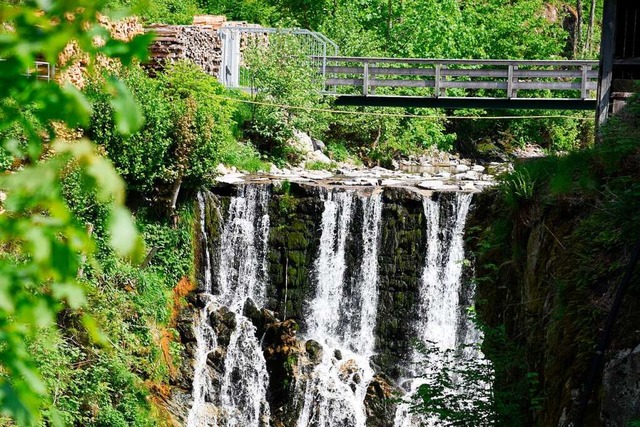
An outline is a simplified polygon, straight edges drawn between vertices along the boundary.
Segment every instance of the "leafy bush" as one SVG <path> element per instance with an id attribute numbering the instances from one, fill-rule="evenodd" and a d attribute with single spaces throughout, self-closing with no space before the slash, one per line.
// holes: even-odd
<path id="1" fill-rule="evenodd" d="M 124 8 L 129 8 L 132 13 L 142 18 L 145 23 L 161 23 L 183 25 L 187 25 L 193 23 L 193 16 L 203 12 L 199 7 L 196 0 L 165 0 L 161 1 L 145 0 L 108 0 L 105 5 L 110 9 L 118 10 Z"/>
<path id="2" fill-rule="evenodd" d="M 313 109 L 325 107 L 321 94 L 317 72 L 309 62 L 299 40 L 285 34 L 270 35 L 268 45 L 261 44 L 260 39 L 255 39 L 245 58 L 251 84 L 260 89 L 255 98 L 261 104 L 255 106 L 251 120 L 247 123 L 246 134 L 261 151 L 265 152 L 275 160 L 282 159 L 297 160 L 295 151 L 289 147 L 288 142 L 293 136 L 294 128 L 310 135 L 320 136 L 327 127 L 327 115 Z"/>
<path id="3" fill-rule="evenodd" d="M 103 34 L 103 44 L 94 45 L 94 36 L 99 30 L 96 21 L 102 2 L 76 0 L 51 2 L 25 2 L 19 5 L 0 3 L 0 15 L 6 25 L 1 26 L 0 67 L 0 129 L 11 129 L 23 138 L 24 149 L 10 139 L 2 142 L 16 151 L 11 155 L 25 159 L 25 166 L 20 170 L 3 177 L 0 185 L 7 196 L 3 203 L 4 213 L 0 217 L 0 280 L 1 284 L 0 328 L 3 332 L 0 341 L 1 389 L 0 412 L 11 417 L 17 425 L 30 425 L 40 422 L 59 425 L 61 419 L 53 412 L 43 412 L 52 405 L 49 390 L 28 347 L 32 341 L 57 329 L 55 319 L 64 311 L 75 313 L 86 337 L 99 338 L 94 320 L 78 311 L 86 302 L 85 292 L 78 282 L 81 267 L 93 254 L 95 243 L 63 198 L 63 176 L 70 167 L 76 167 L 84 190 L 95 194 L 108 210 L 109 243 L 116 253 L 136 259 L 142 249 L 129 213 L 124 206 L 124 185 L 110 163 L 96 153 L 93 146 L 85 141 L 70 143 L 55 140 L 55 123 L 61 123 L 71 129 L 88 123 L 90 114 L 86 98 L 74 87 L 24 76 L 24 70 L 32 67 L 37 57 L 55 63 L 66 45 L 73 40 L 86 52 L 88 62 L 95 62 L 98 54 L 120 58 L 126 65 L 135 57 L 144 57 L 147 36 L 141 35 L 129 45 Z M 105 82 L 105 91 L 115 95 L 112 100 L 120 130 L 139 127 L 138 111 L 129 94 L 115 78 Z"/>
<path id="4" fill-rule="evenodd" d="M 141 68 L 134 67 L 124 72 L 123 81 L 130 90 L 141 107 L 145 122 L 139 131 L 129 135 L 123 135 L 115 128 L 114 112 L 107 95 L 94 82 L 87 90 L 87 95 L 92 103 L 93 111 L 91 122 L 88 132 L 89 137 L 103 147 L 119 173 L 125 180 L 129 189 L 142 192 L 151 192 L 156 182 L 164 177 L 166 157 L 173 142 L 172 138 L 174 110 L 171 104 L 163 95 L 163 86 L 159 81 L 149 78 Z"/>
<path id="5" fill-rule="evenodd" d="M 119 172 L 125 179 L 130 189 L 151 198 L 167 197 L 167 193 L 179 184 L 189 189 L 209 184 L 214 176 L 216 166 L 220 161 L 247 170 L 254 171 L 264 167 L 257 152 L 249 145 L 239 143 L 235 137 L 240 128 L 239 122 L 246 114 L 242 105 L 229 99 L 234 95 L 219 84 L 215 78 L 206 74 L 192 62 L 183 61 L 172 65 L 156 78 L 151 78 L 139 66 L 125 72 L 122 78 L 142 107 L 145 124 L 139 132 L 124 136 L 120 135 L 114 127 L 113 111 L 106 94 L 90 87 L 88 93 L 94 108 L 91 125 L 88 130 L 88 135 L 102 145 Z"/>

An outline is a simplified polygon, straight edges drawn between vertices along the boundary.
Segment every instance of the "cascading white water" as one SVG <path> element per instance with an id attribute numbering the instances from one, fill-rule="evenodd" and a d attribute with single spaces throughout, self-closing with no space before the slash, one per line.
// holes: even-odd
<path id="1" fill-rule="evenodd" d="M 438 360 L 446 350 L 455 349 L 459 346 L 468 343 L 459 335 L 461 278 L 464 256 L 463 233 L 472 198 L 472 194 L 458 193 L 451 199 L 424 199 L 423 203 L 426 222 L 427 253 L 419 296 L 418 318 L 415 324 L 418 339 L 424 343 L 430 343 L 439 350 L 429 355 L 429 360 L 423 367 L 436 370 L 443 365 L 444 360 Z M 400 404 L 397 408 L 394 427 L 408 427 L 418 425 L 426 425 L 435 426 L 439 424 L 438 419 L 433 417 L 422 417 L 409 413 L 409 404 Z M 425 380 L 421 378 L 413 378 L 410 385 L 410 395 L 414 394 L 418 388 Z M 424 361 L 424 356 L 415 350 L 411 358 L 414 365 Z M 426 373 L 413 371 L 410 375 L 417 377 Z M 474 325 L 465 325 L 467 330 L 475 329 Z"/>
<path id="2" fill-rule="evenodd" d="M 268 425 L 269 408 L 266 398 L 267 387 L 269 378 L 263 354 L 255 334 L 255 328 L 247 318 L 240 318 L 239 323 L 232 335 L 228 346 L 225 361 L 224 376 L 221 382 L 221 400 L 222 410 L 225 415 L 226 427 L 239 427 Z"/>
<path id="3" fill-rule="evenodd" d="M 267 186 L 246 186 L 240 188 L 237 196 L 232 198 L 227 219 L 220 238 L 219 261 L 219 268 L 217 280 L 217 299 L 221 305 L 240 313 L 247 298 L 251 298 L 259 307 L 263 304 L 266 291 L 266 278 L 265 271 L 269 223 L 268 206 L 269 194 Z"/>
<path id="4" fill-rule="evenodd" d="M 210 350 L 217 346 L 215 333 L 207 321 L 213 302 L 209 301 L 194 320 L 194 328 L 197 344 L 194 373 L 193 396 L 193 403 L 187 422 L 188 426 L 204 426 L 217 424 L 217 418 L 214 413 L 207 410 L 206 403 L 206 398 L 210 390 L 210 383 L 207 366 L 207 358 Z M 203 239 L 204 257 L 205 262 L 204 269 L 204 294 L 210 294 L 212 285 L 211 274 L 211 262 L 205 222 L 206 216 L 204 195 L 200 192 L 197 196 L 201 239 Z"/>
<path id="5" fill-rule="evenodd" d="M 317 341 L 323 348 L 321 360 L 313 367 L 301 364 L 296 386 L 297 427 L 365 427 L 367 423 L 365 400 L 367 389 L 375 374 L 370 362 L 374 352 L 379 293 L 378 262 L 382 225 L 382 194 L 364 196 L 350 190 L 321 190 L 320 197 L 323 205 L 320 242 L 316 261 L 310 269 L 316 293 L 306 307 L 304 339 Z M 266 304 L 267 256 L 270 221 L 268 211 L 270 196 L 269 187 L 262 185 L 239 186 L 237 195 L 231 198 L 223 225 L 217 232 L 217 247 L 210 249 L 206 214 L 221 216 L 215 209 L 206 212 L 208 194 L 198 196 L 200 226 L 203 242 L 203 280 L 200 298 L 205 306 L 194 321 L 196 343 L 193 400 L 187 426 L 261 427 L 269 425 L 270 410 L 267 401 L 269 374 L 255 326 L 242 313 L 245 302 L 250 297 L 259 308 Z M 464 257 L 463 234 L 472 195 L 459 193 L 423 200 L 426 223 L 426 254 L 415 318 L 410 319 L 417 339 L 434 343 L 441 350 L 454 349 L 481 339 L 481 335 L 464 314 L 460 299 L 463 294 L 470 300 L 472 290 L 462 288 L 461 277 Z M 400 404 L 396 412 L 395 426 L 439 425 L 438 420 L 410 415 L 407 404 Z M 407 373 L 408 397 L 425 381 L 417 377 L 425 372 L 416 369 Z M 212 319 L 222 317 L 231 331 L 222 333 Z M 417 350 L 409 357 L 416 366 L 424 357 Z M 441 360 L 434 354 L 426 365 L 437 368 Z M 221 311 L 225 306 L 232 314 Z"/>
<path id="6" fill-rule="evenodd" d="M 269 408 L 266 398 L 268 379 L 265 360 L 258 340 L 255 336 L 255 327 L 242 314 L 242 308 L 248 297 L 259 305 L 263 303 L 266 291 L 266 275 L 265 269 L 269 226 L 268 205 L 270 194 L 267 186 L 245 186 L 239 188 L 236 197 L 231 198 L 228 215 L 221 234 L 220 245 L 217 255 L 218 270 L 215 278 L 211 278 L 211 263 L 207 240 L 204 241 L 206 264 L 204 292 L 209 301 L 196 321 L 194 327 L 197 343 L 193 393 L 194 401 L 187 422 L 188 427 L 214 426 L 241 427 L 260 427 L 269 425 Z M 219 389 L 214 386 L 213 374 L 207 364 L 208 355 L 217 348 L 217 336 L 208 321 L 209 315 L 224 306 L 235 314 L 236 327 L 232 333 L 224 358 L 224 372 L 220 379 Z M 198 199 L 201 215 L 202 235 L 206 239 L 204 198 L 200 195 Z"/>
<path id="7" fill-rule="evenodd" d="M 378 297 L 378 245 L 381 223 L 382 201 L 380 193 L 369 197 L 357 197 L 351 192 L 335 192 L 327 191 L 322 194 L 324 206 L 319 256 L 314 269 L 316 284 L 316 294 L 310 305 L 306 338 L 315 340 L 323 346 L 322 360 L 311 373 L 306 385 L 302 410 L 297 423 L 297 427 L 360 427 L 366 424 L 364 401 L 368 385 L 374 374 L 369 362 L 373 349 Z M 361 239 L 363 251 L 361 261 L 351 280 L 345 278 L 346 265 L 345 250 L 349 231 L 357 202 L 362 206 L 363 215 Z"/>

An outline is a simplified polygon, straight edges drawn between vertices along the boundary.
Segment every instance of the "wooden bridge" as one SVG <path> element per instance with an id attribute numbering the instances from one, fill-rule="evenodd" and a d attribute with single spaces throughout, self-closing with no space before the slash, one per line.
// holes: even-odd
<path id="1" fill-rule="evenodd" d="M 596 110 L 599 74 L 598 61 L 508 60 L 413 59 L 343 57 L 314 58 L 322 61 L 321 73 L 324 84 L 324 94 L 337 97 L 336 104 L 341 105 L 443 108 L 529 109 Z"/>

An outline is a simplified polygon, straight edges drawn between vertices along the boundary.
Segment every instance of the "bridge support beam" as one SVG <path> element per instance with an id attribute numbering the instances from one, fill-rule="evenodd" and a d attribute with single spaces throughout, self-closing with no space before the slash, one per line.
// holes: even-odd
<path id="1" fill-rule="evenodd" d="M 548 110 L 596 110 L 597 100 L 571 99 L 550 99 L 516 98 L 509 99 L 499 98 L 484 98 L 426 97 L 377 96 L 359 96 L 345 95 L 337 97 L 335 104 L 343 106 L 368 106 L 391 107 L 425 108 L 460 109 L 525 109 Z"/>
<path id="2" fill-rule="evenodd" d="M 615 43 L 617 11 L 617 0 L 609 0 L 604 2 L 602 36 L 600 58 L 600 70 L 597 113 L 597 125 L 599 126 L 605 123 L 608 117 L 610 105 L 614 63 Z"/>

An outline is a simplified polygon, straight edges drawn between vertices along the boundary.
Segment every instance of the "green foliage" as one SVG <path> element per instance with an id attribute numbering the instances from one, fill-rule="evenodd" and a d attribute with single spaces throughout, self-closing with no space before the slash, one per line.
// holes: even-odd
<path id="1" fill-rule="evenodd" d="M 324 170 L 330 170 L 335 169 L 336 165 L 335 163 L 326 163 L 318 161 L 307 161 L 305 164 L 305 169 L 310 170 L 317 170 L 315 171 Z"/>
<path id="2" fill-rule="evenodd" d="M 522 170 L 516 170 L 505 178 L 501 183 L 506 202 L 512 207 L 516 207 L 522 204 L 527 203 L 532 201 L 534 196 L 536 181 L 530 175 L 527 169 Z"/>
<path id="3" fill-rule="evenodd" d="M 114 125 L 114 113 L 112 107 L 107 101 L 107 96 L 93 85 L 87 90 L 94 108 L 88 134 L 102 145 L 120 173 L 125 179 L 130 189 L 150 197 L 163 196 L 178 181 L 187 189 L 210 184 L 216 164 L 221 162 L 254 172 L 264 167 L 254 147 L 236 142 L 235 136 L 239 128 L 238 120 L 243 117 L 239 103 L 227 100 L 233 95 L 221 86 L 214 77 L 206 74 L 193 64 L 185 61 L 174 64 L 168 68 L 155 79 L 150 77 L 140 67 L 134 67 L 124 72 L 123 81 L 130 88 L 136 100 L 142 107 L 145 124 L 140 131 L 124 136 L 118 133 Z"/>
<path id="4" fill-rule="evenodd" d="M 312 135 L 320 135 L 327 127 L 327 117 L 322 113 L 310 109 L 324 107 L 323 99 L 319 92 L 320 87 L 317 74 L 295 38 L 285 34 L 270 35 L 268 47 L 262 44 L 257 38 L 245 55 L 246 65 L 250 83 L 261 90 L 256 93 L 255 99 L 259 104 L 255 106 L 251 119 L 246 125 L 245 135 L 251 139 L 261 151 L 265 152 L 274 160 L 286 159 L 294 162 L 299 160 L 299 154 L 287 143 L 294 135 L 294 130 L 299 130 Z"/>
<path id="5" fill-rule="evenodd" d="M 114 163 L 119 173 L 125 180 L 130 190 L 145 191 L 152 191 L 155 182 L 164 176 L 164 167 L 165 157 L 172 143 L 173 118 L 175 112 L 170 102 L 162 96 L 162 84 L 157 80 L 151 79 L 140 69 L 136 67 L 125 72 L 123 78 L 124 84 L 132 90 L 135 98 L 141 107 L 145 122 L 144 126 L 137 132 L 125 136 L 116 129 L 113 109 L 109 102 L 109 95 L 100 89 L 98 80 L 87 89 L 87 95 L 92 103 L 93 110 L 91 123 L 88 132 L 88 136 L 105 148 L 107 154 Z"/>
<path id="6" fill-rule="evenodd" d="M 135 56 L 143 56 L 147 36 L 139 36 L 132 44 L 137 50 L 111 38 L 96 21 L 101 2 L 79 1 L 27 3 L 17 7 L 0 3 L 0 20 L 10 25 L 1 30 L 0 47 L 0 109 L 0 133 L 12 128 L 24 142 L 24 146 L 10 134 L 3 134 L 3 146 L 16 158 L 25 158 L 30 165 L 4 178 L 0 186 L 7 195 L 0 218 L 0 242 L 2 249 L 0 260 L 0 361 L 2 368 L 0 379 L 0 411 L 20 425 L 29 425 L 39 420 L 50 403 L 48 390 L 28 349 L 28 342 L 52 328 L 57 314 L 62 310 L 76 310 L 85 304 L 85 294 L 77 279 L 82 262 L 94 250 L 94 243 L 63 199 L 62 174 L 71 166 L 76 167 L 82 190 L 94 194 L 107 208 L 107 226 L 113 250 L 122 255 L 137 256 L 140 249 L 128 211 L 123 207 L 124 185 L 107 160 L 98 156 L 88 142 L 44 144 L 43 132 L 51 142 L 56 138 L 52 122 L 60 121 L 70 128 L 88 123 L 90 113 L 89 104 L 75 87 L 23 76 L 24 70 L 30 68 L 38 56 L 54 64 L 62 50 L 73 39 L 88 55 L 92 64 L 98 53 L 120 58 L 126 64 Z M 111 101 L 122 128 L 133 129 L 139 122 L 136 108 L 117 80 L 109 80 L 104 86 L 116 95 Z M 88 316 L 78 316 L 89 335 L 98 338 L 94 322 Z M 61 424 L 61 419 L 53 410 L 45 413 L 50 424 Z M 50 148 L 56 155 L 40 160 L 45 148 Z M 98 47 L 92 39 L 98 34 L 106 42 Z M 32 106 L 26 115 L 22 107 Z"/>
<path id="7" fill-rule="evenodd" d="M 176 335 L 169 327 L 173 300 L 172 289 L 181 278 L 192 276 L 193 261 L 192 228 L 193 215 L 190 209 L 180 209 L 179 214 L 180 220 L 175 228 L 165 220 L 154 219 L 146 210 L 136 212 L 137 222 L 147 246 L 153 255 L 146 266 L 138 267 L 124 262 L 109 252 L 100 253 L 100 266 L 86 271 L 87 306 L 84 311 L 93 318 L 110 344 L 106 349 L 96 346 L 88 339 L 77 315 L 67 310 L 63 312 L 58 321 L 63 328 L 60 334 L 54 333 L 39 336 L 29 344 L 29 348 L 52 394 L 52 404 L 46 411 L 56 414 L 68 425 L 107 426 L 115 425 L 132 426 L 145 426 L 158 425 L 151 412 L 148 389 L 143 382 L 162 384 L 169 381 L 169 366 L 158 340 L 165 333 Z M 104 241 L 98 236 L 98 242 Z"/>
<path id="8" fill-rule="evenodd" d="M 202 13 L 202 10 L 198 7 L 197 0 L 165 0 L 161 1 L 145 0 L 107 0 L 106 5 L 109 9 L 116 10 L 127 8 L 134 14 L 142 18 L 146 24 L 161 23 L 183 25 L 187 25 L 193 23 L 193 16 Z"/>
<path id="9" fill-rule="evenodd" d="M 495 417 L 493 411 L 492 392 L 488 386 L 493 380 L 493 369 L 489 363 L 473 356 L 479 353 L 479 349 L 470 346 L 456 351 L 452 349 L 444 350 L 439 349 L 434 343 L 427 343 L 417 347 L 423 358 L 422 368 L 426 373 L 423 377 L 424 383 L 420 385 L 414 399 L 411 411 L 437 417 L 439 425 L 448 426 L 483 426 L 494 425 Z"/>
<path id="10" fill-rule="evenodd" d="M 248 20 L 270 25 L 308 28 L 321 31 L 339 44 L 342 55 L 351 56 L 540 59 L 561 59 L 573 55 L 567 49 L 569 33 L 559 22 L 547 18 L 549 8 L 556 7 L 539 0 L 510 1 L 486 0 L 425 2 L 418 0 L 389 1 L 385 0 L 348 0 L 339 2 L 296 0 L 245 0 L 234 2 L 223 0 L 201 0 L 201 6 L 210 12 L 226 14 L 234 19 Z M 497 152 L 506 151 L 532 143 L 554 151 L 572 150 L 591 143 L 593 137 L 586 129 L 594 123 L 561 118 L 495 121 L 466 121 L 464 125 L 416 119 L 383 118 L 336 115 L 328 119 L 315 114 L 324 123 L 329 122 L 329 132 L 313 132 L 315 136 L 326 141 L 345 145 L 368 163 L 388 163 L 391 158 L 415 153 L 426 147 L 437 147 L 443 150 L 453 150 L 456 141 L 473 146 L 478 139 L 492 138 Z M 255 120 L 251 138 L 271 141 L 263 150 L 276 153 L 272 157 L 295 157 L 295 153 L 284 153 L 279 149 L 290 136 L 287 124 L 291 115 L 296 116 L 298 111 L 272 110 Z M 279 64 L 275 67 L 288 77 L 278 85 L 287 88 L 287 82 L 295 80 L 297 73 L 288 72 L 277 60 L 264 57 L 265 61 Z M 550 115 L 559 113 L 535 111 L 535 115 Z M 515 111 L 509 114 L 530 114 L 532 111 Z M 484 155 L 475 149 L 467 154 Z M 482 112 L 493 116 L 505 113 Z M 463 116 L 479 112 L 462 112 Z M 591 47 L 597 55 L 597 45 Z M 386 88 L 378 88 L 380 94 Z"/>
<path id="11" fill-rule="evenodd" d="M 278 19 L 277 9 L 272 2 L 260 0 L 199 0 L 200 7 L 209 14 L 220 15 L 224 15 L 231 20 L 244 20 L 250 22 L 257 23 L 270 26 L 274 24 Z"/>
<path id="12" fill-rule="evenodd" d="M 530 425 L 533 418 L 547 424 L 550 415 L 572 400 L 566 388 L 579 388 L 607 314 L 610 301 L 608 297 L 620 280 L 632 246 L 640 233 L 640 186 L 637 178 L 640 105 L 636 99 L 601 129 L 603 139 L 593 147 L 565 155 L 529 160 L 517 165 L 514 173 L 504 177 L 501 194 L 483 231 L 476 253 L 479 260 L 477 281 L 479 294 L 488 301 L 479 306 L 484 320 L 492 322 L 493 328 L 484 329 L 483 351 L 495 368 L 495 399 L 503 399 L 516 418 L 506 418 L 503 425 Z M 631 309 L 638 295 L 636 286 L 627 294 L 626 309 L 622 310 L 616 322 L 620 326 L 614 334 L 613 342 L 617 349 L 631 347 L 637 342 L 637 334 L 629 333 L 630 326 L 638 323 L 637 310 Z M 523 302 L 519 293 L 523 283 L 527 283 L 530 299 Z M 531 252 L 534 241 L 540 253 Z M 541 390 L 554 399 L 544 399 Z M 571 331 L 569 346 L 567 339 L 566 331 Z M 521 320 L 524 312 L 527 320 Z"/>

